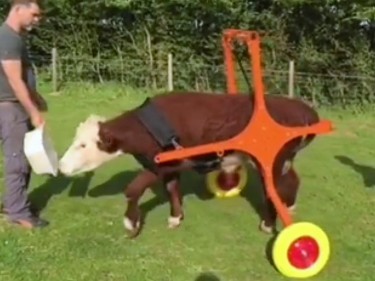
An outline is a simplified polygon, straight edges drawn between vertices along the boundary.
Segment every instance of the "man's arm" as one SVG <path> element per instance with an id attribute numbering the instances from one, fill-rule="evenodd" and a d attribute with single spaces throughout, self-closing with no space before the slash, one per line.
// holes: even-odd
<path id="1" fill-rule="evenodd" d="M 33 101 L 40 111 L 47 111 L 48 109 L 47 103 L 45 99 L 41 96 L 37 89 L 37 83 L 35 74 L 31 66 L 28 69 L 28 76 L 27 74 L 28 80 L 28 85 L 32 101 Z"/>
<path id="2" fill-rule="evenodd" d="M 37 108 L 34 104 L 32 100 L 27 86 L 22 78 L 22 65 L 21 61 L 22 53 L 22 42 L 15 39 L 9 38 L 11 40 L 1 40 L 0 45 L 0 61 L 5 74 L 7 76 L 9 83 L 13 90 L 16 96 L 20 102 L 24 107 L 30 116 L 31 116 L 38 112 Z"/>

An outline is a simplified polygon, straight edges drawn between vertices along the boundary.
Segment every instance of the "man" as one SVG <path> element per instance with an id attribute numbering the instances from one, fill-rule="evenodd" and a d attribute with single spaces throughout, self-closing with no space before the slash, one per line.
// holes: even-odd
<path id="1" fill-rule="evenodd" d="M 23 151 L 23 142 L 25 133 L 32 129 L 31 125 L 38 127 L 44 124 L 44 119 L 40 111 L 38 104 L 40 99 L 35 91 L 30 90 L 27 84 L 28 77 L 28 72 L 30 65 L 27 53 L 27 49 L 23 39 L 22 34 L 28 31 L 39 22 L 41 12 L 37 0 L 12 0 L 9 13 L 5 21 L 0 27 L 0 136 L 2 141 L 5 166 L 5 193 L 3 199 L 3 211 L 7 214 L 9 221 L 20 225 L 29 229 L 48 225 L 48 222 L 42 219 L 34 212 L 28 199 L 27 190 L 30 178 L 31 170 Z"/>

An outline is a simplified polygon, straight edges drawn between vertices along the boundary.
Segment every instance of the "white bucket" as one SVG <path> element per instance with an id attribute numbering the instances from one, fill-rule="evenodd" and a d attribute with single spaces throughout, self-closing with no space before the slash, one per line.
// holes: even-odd
<path id="1" fill-rule="evenodd" d="M 39 175 L 46 174 L 50 174 L 57 177 L 58 171 L 58 156 L 55 150 L 52 142 L 45 130 L 44 125 L 25 134 L 24 143 L 24 152 L 33 171 L 35 173 Z"/>

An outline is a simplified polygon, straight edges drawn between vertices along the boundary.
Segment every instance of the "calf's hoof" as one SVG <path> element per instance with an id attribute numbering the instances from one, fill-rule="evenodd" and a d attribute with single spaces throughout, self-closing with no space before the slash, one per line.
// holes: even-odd
<path id="1" fill-rule="evenodd" d="M 269 226 L 267 226 L 264 220 L 262 220 L 259 226 L 259 230 L 267 234 L 271 234 L 275 233 L 276 229 L 275 225 Z"/>
<path id="2" fill-rule="evenodd" d="M 134 223 L 128 218 L 126 217 L 125 216 L 123 221 L 125 229 L 127 233 L 128 238 L 135 238 L 140 233 L 141 225 L 140 221 L 139 220 Z"/>
<path id="3" fill-rule="evenodd" d="M 181 215 L 176 217 L 170 216 L 168 219 L 168 227 L 169 229 L 173 229 L 179 227 L 182 222 L 183 218 L 183 215 Z"/>

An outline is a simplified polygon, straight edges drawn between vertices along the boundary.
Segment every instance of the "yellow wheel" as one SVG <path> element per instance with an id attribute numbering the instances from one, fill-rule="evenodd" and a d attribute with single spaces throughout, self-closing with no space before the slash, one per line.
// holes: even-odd
<path id="1" fill-rule="evenodd" d="M 300 222 L 291 225 L 282 230 L 278 236 L 273 246 L 272 254 L 273 262 L 280 273 L 289 278 L 309 278 L 315 276 L 324 268 L 328 261 L 330 254 L 330 246 L 328 237 L 322 229 L 312 223 L 304 222 Z"/>
<path id="2" fill-rule="evenodd" d="M 245 188 L 248 180 L 248 172 L 245 165 L 240 165 L 237 170 L 233 173 L 227 174 L 221 170 L 212 171 L 206 175 L 206 184 L 209 191 L 213 193 L 217 197 L 222 198 L 226 198 L 233 197 L 239 195 L 241 191 Z"/>

